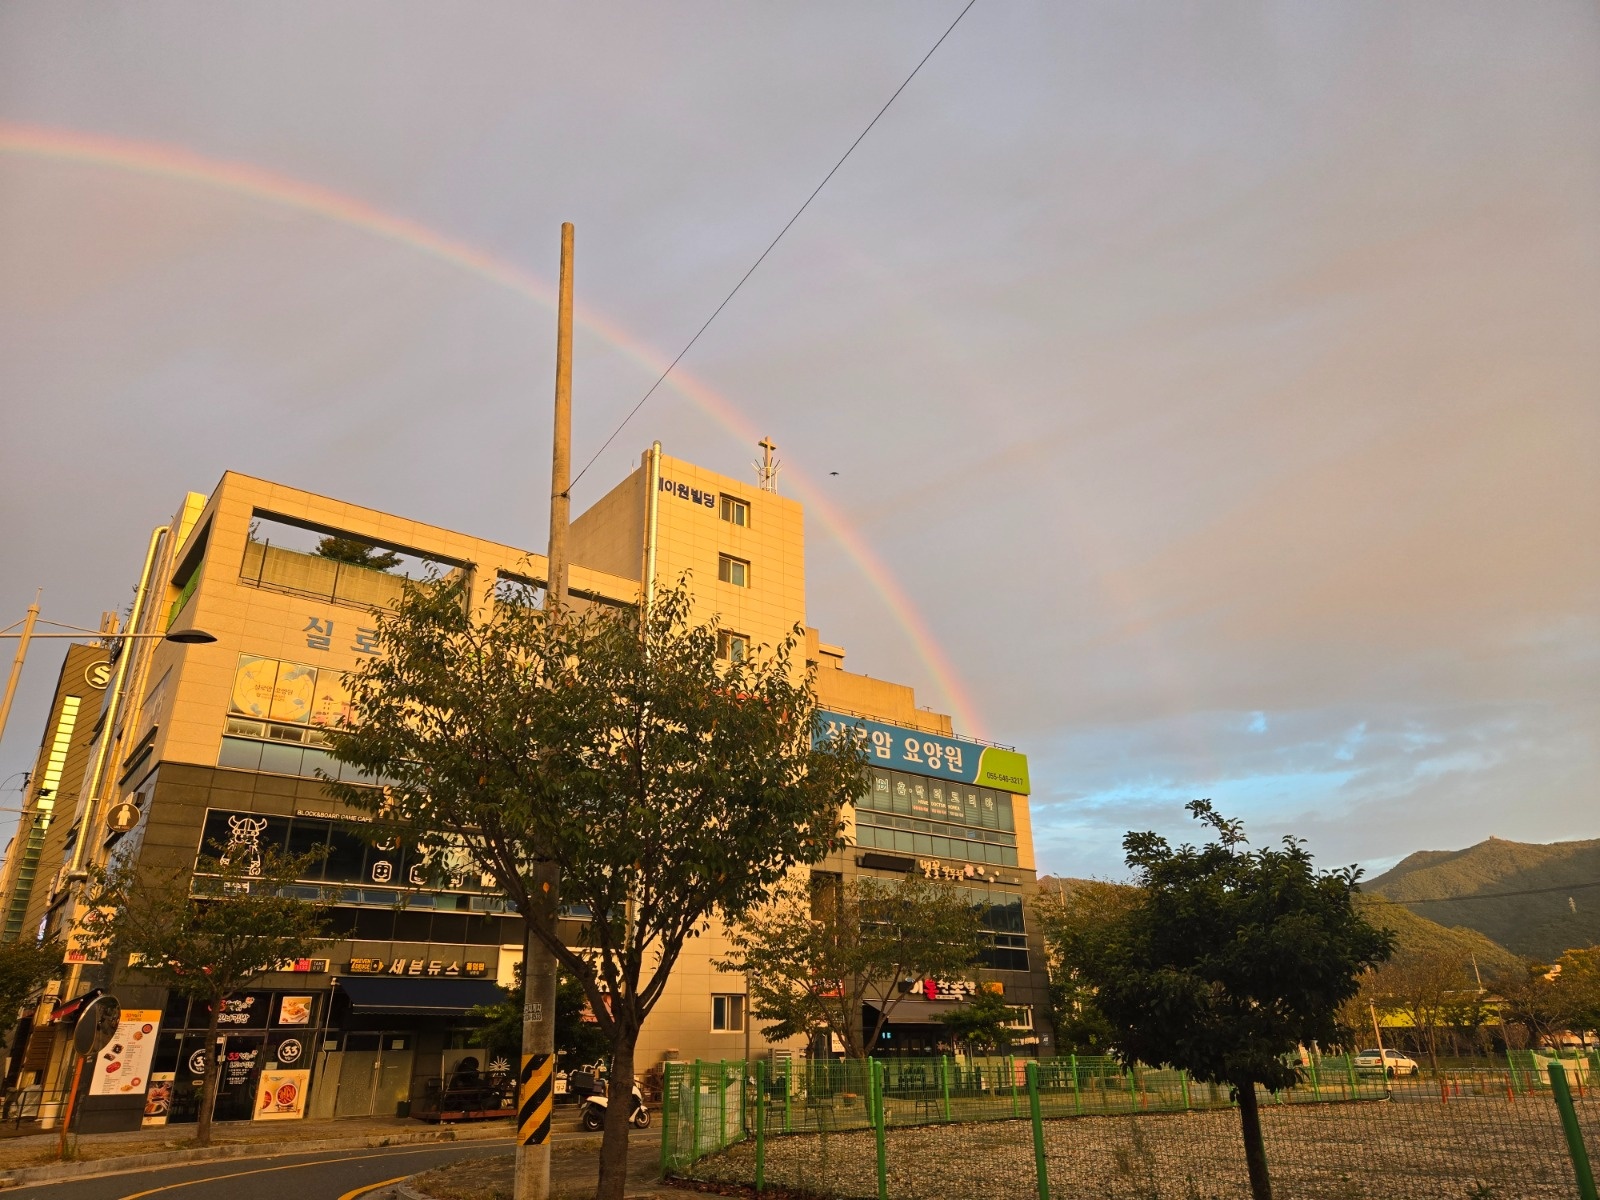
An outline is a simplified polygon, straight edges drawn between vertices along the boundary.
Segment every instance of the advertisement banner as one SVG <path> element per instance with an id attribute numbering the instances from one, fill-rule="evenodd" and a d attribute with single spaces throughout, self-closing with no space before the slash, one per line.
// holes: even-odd
<path id="1" fill-rule="evenodd" d="M 262 1071 L 258 1087 L 254 1116 L 254 1120 L 275 1120 L 298 1119 L 303 1118 L 310 1072 L 306 1070 Z"/>
<path id="2" fill-rule="evenodd" d="M 1020 795 L 1031 794 L 1027 758 L 1020 753 L 862 718 L 819 710 L 823 738 L 849 730 L 862 740 L 870 764 Z"/>
<path id="3" fill-rule="evenodd" d="M 141 1123 L 143 1127 L 162 1126 L 167 1124 L 170 1114 L 175 1072 L 157 1072 L 151 1075 L 151 1081 L 146 1091 L 144 1114 Z"/>
<path id="4" fill-rule="evenodd" d="M 153 1057 L 162 1010 L 122 1010 L 116 1031 L 109 1043 L 95 1057 L 89 1092 L 91 1096 L 144 1096 L 150 1079 L 150 1068 Z"/>

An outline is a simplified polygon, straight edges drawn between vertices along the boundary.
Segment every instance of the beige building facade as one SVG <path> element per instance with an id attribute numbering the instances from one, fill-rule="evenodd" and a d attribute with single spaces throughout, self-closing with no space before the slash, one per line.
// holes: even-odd
<path id="1" fill-rule="evenodd" d="M 262 1071 L 307 1071 L 307 1115 L 391 1114 L 423 1084 L 469 1055 L 467 1008 L 494 1000 L 521 955 L 521 924 L 491 883 L 463 865 L 409 859 L 407 847 L 368 843 L 355 815 L 329 797 L 317 776 L 344 770 L 326 751 L 324 731 L 344 715 L 343 677 L 375 652 L 371 613 L 394 601 L 402 578 L 463 577 L 478 604 L 508 586 L 546 583 L 545 556 L 232 472 L 208 495 L 186 495 L 161 540 L 144 632 L 193 626 L 217 638 L 205 646 L 130 640 L 129 696 L 116 727 L 101 809 L 123 800 L 138 807 L 136 827 L 118 834 L 92 818 L 88 796 L 78 796 L 67 838 L 88 837 L 96 858 L 131 854 L 154 866 L 191 866 L 203 846 L 246 856 L 270 846 L 328 851 L 321 877 L 303 886 L 339 888 L 335 942 L 320 956 L 264 981 L 225 1014 L 227 1068 L 216 1111 L 220 1119 L 248 1117 Z M 653 578 L 666 587 L 687 576 L 701 617 L 719 616 L 726 656 L 755 652 L 799 630 L 828 720 L 860 729 L 874 758 L 871 790 L 848 816 L 854 845 L 818 868 L 843 875 L 920 873 L 958 880 L 994 915 L 985 971 L 1018 1009 L 1019 1037 L 1049 1053 L 1043 949 L 1024 915 L 1035 882 L 1023 756 L 961 736 L 946 717 L 917 707 L 912 689 L 846 671 L 844 651 L 806 625 L 804 513 L 797 501 L 654 451 L 645 452 L 636 471 L 572 522 L 570 590 L 575 604 L 640 605 Z M 641 1073 L 666 1057 L 712 1059 L 806 1052 L 799 1042 L 769 1047 L 744 1011 L 745 982 L 712 966 L 728 947 L 716 928 L 688 946 L 642 1036 L 637 1059 Z M 170 1120 L 192 1118 L 206 1016 L 175 999 L 118 988 L 123 1002 L 163 1012 L 149 1078 L 171 1087 Z M 937 1037 L 936 1015 L 960 1000 L 948 981 L 905 981 L 908 993 L 879 1052 L 911 1052 Z M 64 894 L 41 915 L 47 932 L 64 931 L 73 917 Z"/>

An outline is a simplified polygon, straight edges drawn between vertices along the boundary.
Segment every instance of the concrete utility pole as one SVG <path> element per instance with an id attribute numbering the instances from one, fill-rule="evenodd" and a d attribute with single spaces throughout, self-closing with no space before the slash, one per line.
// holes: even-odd
<path id="1" fill-rule="evenodd" d="M 28 608 L 25 620 L 7 682 L 3 698 L 0 702 L 0 739 L 2 739 L 13 703 L 17 686 L 40 610 L 39 601 L 42 589 L 36 595 L 34 603 Z"/>
<path id="2" fill-rule="evenodd" d="M 532 872 L 531 909 L 525 916 L 523 1047 L 519 1077 L 515 1187 L 516 1200 L 547 1200 L 550 1194 L 550 1166 L 555 1050 L 554 1018 L 558 975 L 557 959 L 534 932 L 536 926 L 554 935 L 559 905 L 559 872 L 553 864 L 538 863 Z M 572 308 L 574 226 L 570 223 L 562 224 L 550 513 L 545 608 L 551 621 L 560 621 L 567 600 L 571 401 Z"/>

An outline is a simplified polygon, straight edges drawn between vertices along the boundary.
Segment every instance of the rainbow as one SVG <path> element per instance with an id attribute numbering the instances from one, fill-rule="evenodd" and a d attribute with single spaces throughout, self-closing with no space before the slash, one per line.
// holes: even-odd
<path id="1" fill-rule="evenodd" d="M 380 209 L 360 199 L 243 163 L 220 161 L 174 146 L 0 121 L 0 154 L 93 166 L 186 183 L 314 215 L 402 245 L 553 308 L 554 288 L 517 266 L 411 220 Z M 812 480 L 790 466 L 783 478 L 839 545 L 898 623 L 941 694 L 958 729 L 981 737 L 984 728 L 976 707 L 923 617 L 884 563 Z M 729 400 L 681 369 L 672 372 L 667 384 L 739 439 L 753 446 L 759 434 Z M 576 321 L 655 376 L 665 370 L 670 360 L 586 305 L 575 312 Z"/>

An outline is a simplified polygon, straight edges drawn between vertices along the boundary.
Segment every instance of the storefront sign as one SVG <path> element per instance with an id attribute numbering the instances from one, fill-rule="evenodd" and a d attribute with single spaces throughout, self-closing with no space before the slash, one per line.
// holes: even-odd
<path id="1" fill-rule="evenodd" d="M 354 975 L 375 975 L 384 973 L 386 966 L 385 960 L 374 958 L 352 958 L 348 963 L 346 973 Z"/>
<path id="2" fill-rule="evenodd" d="M 263 1028 L 267 1023 L 268 995 L 264 993 L 247 993 L 242 995 L 231 997 L 223 1001 L 223 1008 L 218 1020 L 219 1026 L 223 1028 Z"/>
<path id="3" fill-rule="evenodd" d="M 472 961 L 466 962 L 399 958 L 392 961 L 387 972 L 382 971 L 382 960 L 353 960 L 351 973 L 378 974 L 386 973 L 392 976 L 413 976 L 482 978 L 487 972 L 487 963 Z M 375 963 L 377 969 L 356 972 L 354 966 L 357 961 Z"/>
<path id="4" fill-rule="evenodd" d="M 1015 876 L 1003 874 L 990 867 L 974 864 L 951 865 L 937 859 L 921 858 L 916 861 L 916 868 L 925 878 L 952 881 L 980 881 L 1014 884 L 1018 881 Z"/>
<path id="5" fill-rule="evenodd" d="M 282 1026 L 309 1026 L 315 998 L 311 996 L 299 996 L 285 995 L 280 997 L 278 1014 L 276 1024 Z"/>
<path id="6" fill-rule="evenodd" d="M 899 988 L 901 993 L 919 997 L 929 1000 L 968 1000 L 977 996 L 981 990 L 999 995 L 1004 995 L 1004 984 L 1000 982 L 949 981 L 930 979 L 909 981 L 900 981 Z"/>
<path id="7" fill-rule="evenodd" d="M 872 720 L 819 710 L 824 737 L 851 730 L 862 739 L 870 763 L 921 775 L 946 779 L 1016 794 L 1030 794 L 1027 756 L 1013 751 L 961 741 Z"/>
<path id="8" fill-rule="evenodd" d="M 277 1120 L 298 1119 L 303 1118 L 310 1071 L 304 1070 L 262 1071 L 258 1085 L 253 1120 Z"/>
<path id="9" fill-rule="evenodd" d="M 116 1030 L 109 1043 L 95 1056 L 88 1094 L 98 1096 L 142 1095 L 148 1083 L 161 1014 L 159 1009 L 147 1010 L 122 1010 Z"/>
<path id="10" fill-rule="evenodd" d="M 236 1088 L 246 1086 L 257 1064 L 261 1049 L 259 1044 L 241 1046 L 239 1049 L 227 1048 L 223 1070 L 223 1087 Z"/>

